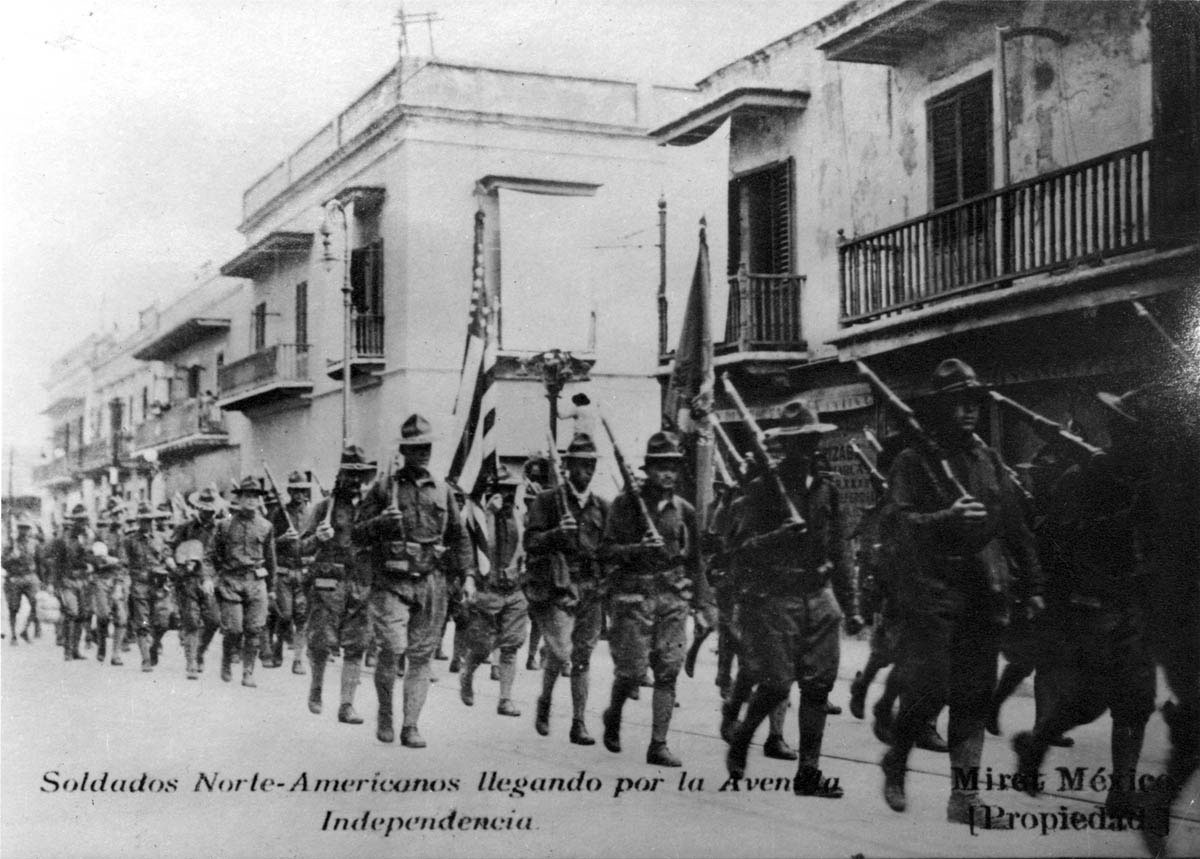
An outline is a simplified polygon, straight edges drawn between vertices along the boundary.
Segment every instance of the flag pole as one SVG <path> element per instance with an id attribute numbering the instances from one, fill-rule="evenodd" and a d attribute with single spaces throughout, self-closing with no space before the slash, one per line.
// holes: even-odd
<path id="1" fill-rule="evenodd" d="M 702 534 L 707 527 L 709 511 L 713 497 L 713 433 L 711 424 L 706 415 L 697 415 L 695 443 L 695 506 L 698 527 Z M 700 380 L 710 380 L 713 376 L 713 348 L 710 315 L 711 278 L 706 230 L 706 217 L 700 218 L 699 239 L 700 248 L 697 265 L 703 269 L 700 273 L 701 301 Z"/>

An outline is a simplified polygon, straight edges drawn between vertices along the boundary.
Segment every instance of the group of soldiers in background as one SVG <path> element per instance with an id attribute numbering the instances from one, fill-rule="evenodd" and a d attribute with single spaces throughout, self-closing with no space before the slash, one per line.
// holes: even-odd
<path id="1" fill-rule="evenodd" d="M 1048 747 L 1068 744 L 1064 732 L 1113 712 L 1112 768 L 1120 777 L 1135 771 L 1147 722 L 1155 707 L 1155 664 L 1162 666 L 1175 701 L 1165 713 L 1173 746 L 1166 774 L 1145 792 L 1119 777 L 1105 802 L 1112 815 L 1145 815 L 1148 838 L 1164 835 L 1171 803 L 1197 765 L 1200 727 L 1199 475 L 1195 402 L 1186 378 L 1109 397 L 1108 447 L 1103 450 L 995 393 L 961 360 L 940 363 L 914 409 L 904 404 L 868 368 L 860 367 L 903 426 L 862 463 L 873 475 L 879 502 L 861 518 L 854 559 L 836 481 L 819 449 L 829 425 L 800 397 L 786 404 L 779 426 L 763 432 L 728 381 L 725 388 L 741 410 L 754 447 L 744 459 L 717 424 L 733 467 L 721 455 L 716 497 L 701 534 L 694 507 L 676 492 L 686 457 L 673 433 L 657 432 L 648 441 L 641 478 L 635 478 L 613 442 L 625 489 L 611 504 L 591 490 L 598 452 L 587 432 L 517 476 L 501 468 L 484 498 L 471 498 L 428 470 L 433 436 L 429 422 L 415 414 L 400 427 L 400 464 L 384 473 L 354 444 L 344 449 L 332 491 L 312 504 L 309 481 L 295 471 L 282 494 L 248 477 L 237 486 L 228 513 L 213 488 L 192 494 L 186 522 L 167 525 L 175 511 L 140 505 L 129 521 L 115 512 L 98 535 L 78 505 L 64 533 L 42 547 L 26 521 L 3 558 L 14 643 L 16 608 L 48 576 L 61 605 L 60 641 L 67 659 L 79 658 L 80 637 L 92 623 L 101 661 L 111 623 L 113 665 L 131 628 L 148 672 L 176 615 L 190 680 L 199 676 L 216 629 L 222 630 L 222 678 L 240 658 L 243 685 L 253 687 L 255 660 L 279 666 L 286 642 L 295 645 L 294 673 L 311 668 L 307 707 L 320 714 L 326 665 L 336 653 L 342 657 L 338 721 L 359 725 L 354 699 L 363 664 L 374 664 L 378 740 L 394 742 L 393 686 L 403 676 L 401 744 L 424 747 L 418 725 L 448 615 L 455 617 L 460 700 L 474 705 L 474 673 L 498 648 L 499 715 L 520 716 L 512 694 L 517 655 L 533 619 L 543 639 L 543 678 L 534 721 L 538 734 L 550 734 L 554 688 L 562 675 L 571 678 L 571 743 L 593 745 L 586 723 L 590 661 L 607 614 L 614 679 L 602 718 L 604 747 L 620 753 L 623 707 L 649 678 L 653 692 L 648 764 L 680 766 L 667 744 L 678 676 L 711 629 L 719 630 L 718 673 L 729 775 L 744 777 L 751 742 L 764 719 L 772 723 L 765 752 L 798 761 L 795 794 L 837 799 L 844 791 L 820 769 L 822 738 L 839 665 L 840 626 L 855 635 L 873 618 L 870 660 L 851 685 L 850 712 L 863 719 L 868 688 L 881 668 L 893 666 L 875 713 L 876 735 L 890 747 L 882 761 L 885 801 L 903 812 L 907 761 L 913 746 L 948 752 L 954 773 L 978 771 L 986 728 L 998 734 L 1000 705 L 1025 675 L 1036 668 L 1037 722 L 1012 741 L 1025 788 L 1033 794 Z M 1048 440 L 1023 482 L 977 434 L 983 403 L 1015 407 Z M 1001 827 L 967 779 L 954 778 L 946 817 L 954 822 Z M 799 688 L 799 749 L 787 748 L 780 728 L 794 682 Z M 947 741 L 934 728 L 942 707 L 950 708 Z M 1011 668 L 996 686 L 997 656 L 1006 652 Z M 696 627 L 692 652 L 685 657 L 688 615 Z M 871 601 L 860 610 L 860 583 Z"/>

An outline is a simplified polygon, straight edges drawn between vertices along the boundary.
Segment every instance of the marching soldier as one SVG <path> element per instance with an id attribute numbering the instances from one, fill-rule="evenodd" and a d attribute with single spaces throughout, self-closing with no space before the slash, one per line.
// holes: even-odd
<path id="1" fill-rule="evenodd" d="M 121 649 L 128 623 L 129 595 L 128 577 L 119 558 L 110 554 L 107 543 L 98 542 L 94 548 L 95 560 L 93 566 L 92 610 L 96 619 L 97 659 L 102 664 L 106 657 L 108 631 L 111 620 L 113 633 L 111 665 L 122 666 Z"/>
<path id="2" fill-rule="evenodd" d="M 676 680 L 684 658 L 689 606 L 696 611 L 696 625 L 711 627 L 716 624 L 716 610 L 700 561 L 695 511 L 691 504 L 673 493 L 683 457 L 675 437 L 660 431 L 649 438 L 643 468 L 648 477 L 637 498 L 638 489 L 630 485 L 611 505 L 602 542 L 602 557 L 613 565 L 608 585 L 613 607 L 609 642 L 616 670 L 608 709 L 603 713 L 604 745 L 610 752 L 621 752 L 620 733 L 623 705 L 649 668 L 653 671 L 652 728 L 646 759 L 650 765 L 677 767 L 682 764 L 666 743 L 675 701 Z"/>
<path id="3" fill-rule="evenodd" d="M 464 704 L 471 707 L 474 702 L 473 678 L 476 668 L 486 660 L 493 649 L 500 649 L 498 669 L 500 689 L 497 711 L 501 716 L 520 717 L 520 711 L 512 701 L 512 688 L 515 677 L 517 652 L 524 643 L 528 624 L 528 602 L 520 588 L 525 562 L 525 550 L 522 546 L 525 513 L 516 506 L 516 481 L 506 473 L 497 477 L 497 491 L 489 498 L 483 513 L 486 521 L 489 569 L 469 570 L 464 579 L 463 588 L 468 614 L 465 649 L 460 676 L 460 697 Z"/>
<path id="4" fill-rule="evenodd" d="M 197 679 L 203 669 L 205 653 L 220 626 L 220 615 L 215 593 L 216 574 L 213 559 L 213 548 L 217 525 L 216 516 L 218 497 L 211 487 L 191 493 L 188 502 L 195 512 L 193 516 L 177 527 L 169 542 L 170 548 L 178 555 L 184 543 L 198 543 L 199 551 L 192 547 L 187 550 L 183 562 L 177 557 L 176 586 L 180 617 L 180 630 L 185 653 L 187 679 Z"/>
<path id="5" fill-rule="evenodd" d="M 416 726 L 430 686 L 430 668 L 447 607 L 447 576 L 458 578 L 473 568 L 471 543 L 462 525 L 459 509 L 448 486 L 431 475 L 428 469 L 433 440 L 432 427 L 424 417 L 414 413 L 401 426 L 400 452 L 405 462 L 395 475 L 375 484 L 366 497 L 353 535 L 355 542 L 372 548 L 373 578 L 369 600 L 369 611 L 372 633 L 380 647 L 374 677 L 378 699 L 377 738 L 384 743 L 394 742 L 393 694 L 398 658 L 405 655 L 408 663 L 403 685 L 403 720 L 400 743 L 410 748 L 423 748 L 426 744 Z"/>
<path id="6" fill-rule="evenodd" d="M 306 522 L 312 486 L 299 471 L 293 471 L 288 478 L 286 490 L 288 497 L 286 508 L 275 506 L 270 518 L 277 535 L 276 554 L 279 565 L 279 574 L 275 583 L 273 624 L 267 627 L 263 666 L 280 667 L 283 661 L 284 643 L 291 642 L 295 648 L 292 670 L 296 675 L 305 673 L 304 664 L 305 622 L 308 610 L 304 581 L 305 577 L 306 557 L 300 550 L 298 529 Z"/>
<path id="7" fill-rule="evenodd" d="M 893 728 L 893 744 L 882 760 L 885 802 L 896 812 L 906 809 L 905 778 L 908 754 L 930 719 L 946 704 L 950 705 L 949 741 L 952 772 L 968 772 L 980 765 L 984 727 L 996 674 L 999 636 L 1007 594 L 998 587 L 1009 580 L 1008 554 L 1018 561 L 1032 614 L 1042 607 L 1040 565 L 1013 489 L 997 454 L 977 439 L 976 429 L 987 388 L 968 365 L 951 358 L 937 367 L 922 403 L 932 440 L 968 496 L 954 497 L 935 476 L 938 467 L 927 447 L 908 447 L 898 455 L 889 475 L 895 523 L 898 588 L 904 627 L 904 656 L 896 670 L 902 670 L 900 709 Z M 956 784 L 952 786 L 946 819 L 959 824 L 982 820 L 977 792 Z M 1007 817 L 991 821 L 992 828 L 1008 827 Z"/>
<path id="8" fill-rule="evenodd" d="M 783 408 L 784 425 L 767 432 L 769 441 L 779 445 L 783 455 L 777 467 L 780 485 L 763 475 L 748 484 L 731 542 L 745 585 L 741 610 L 745 647 L 757 669 L 758 684 L 748 704 L 746 719 L 733 731 L 726 763 L 731 778 L 744 776 L 748 748 L 758 725 L 788 697 L 792 682 L 799 683 L 799 764 L 792 791 L 797 795 L 838 798 L 844 794 L 836 781 L 823 778 L 819 765 L 829 694 L 836 680 L 839 660 L 839 629 L 845 612 L 847 631 L 854 635 L 862 628 L 856 585 L 852 577 L 837 489 L 827 472 L 819 469 L 815 456 L 821 435 L 837 428 L 819 421 L 818 415 L 802 400 L 793 400 Z M 776 486 L 782 485 L 805 525 L 792 520 Z"/>
<path id="9" fill-rule="evenodd" d="M 240 647 L 242 656 L 242 685 L 251 688 L 256 686 L 253 676 L 259 645 L 259 639 L 266 621 L 267 599 L 277 572 L 274 528 L 260 513 L 261 486 L 249 475 L 236 488 L 232 516 L 218 525 L 213 544 L 213 558 L 218 577 L 216 590 L 220 611 L 223 637 L 221 679 L 228 682 L 232 679 L 232 661 L 235 650 Z"/>
<path id="10" fill-rule="evenodd" d="M 162 639 L 169 625 L 171 606 L 169 599 L 169 570 L 174 567 L 174 561 L 168 546 L 161 541 L 153 531 L 154 511 L 148 504 L 141 503 L 136 513 L 138 530 L 123 542 L 123 560 L 131 582 L 132 624 L 135 629 L 142 658 L 141 670 L 148 673 L 157 665 Z"/>
<path id="11" fill-rule="evenodd" d="M 90 526 L 86 506 L 78 503 L 67 516 L 64 531 L 51 545 L 49 554 L 53 565 L 55 591 L 61 604 L 64 660 L 84 659 L 78 650 L 83 632 L 83 620 L 86 615 L 83 599 L 86 584 L 91 572 L 92 547 L 97 538 Z"/>
<path id="12" fill-rule="evenodd" d="M 376 463 L 366 461 L 362 448 L 349 444 L 343 451 L 331 495 L 317 502 L 308 515 L 299 547 L 301 556 L 311 556 L 307 626 L 308 654 L 312 669 L 308 700 L 309 711 L 319 715 L 322 710 L 323 679 L 330 652 L 341 648 L 343 656 L 338 721 L 347 724 L 361 724 L 363 720 L 355 711 L 353 704 L 361 670 L 361 663 L 370 635 L 367 598 L 370 592 L 371 575 L 370 558 L 352 542 L 352 532 L 361 510 L 362 488 L 373 479 L 377 469 Z"/>
<path id="13" fill-rule="evenodd" d="M 17 536 L 4 552 L 2 565 L 4 572 L 4 593 L 8 612 L 11 635 L 11 644 L 15 645 L 18 639 L 17 618 L 23 597 L 28 600 L 30 607 L 29 618 L 20 636 L 29 644 L 28 627 L 30 622 L 37 623 L 37 593 L 40 586 L 40 578 L 44 575 L 42 551 L 33 534 L 33 524 L 27 514 L 23 513 L 17 517 Z"/>
<path id="14" fill-rule="evenodd" d="M 535 727 L 542 736 L 548 735 L 553 689 L 565 666 L 570 664 L 573 714 L 569 740 L 578 745 L 593 745 L 595 741 L 587 731 L 584 719 L 589 690 L 590 659 L 600 635 L 603 606 L 603 571 L 598 557 L 610 504 L 589 490 L 598 459 L 594 440 L 586 434 L 576 434 L 565 452 L 566 484 L 562 489 L 548 489 L 537 494 L 531 504 L 524 539 L 527 555 L 527 581 L 525 588 L 531 617 L 544 638 L 547 656 L 543 671 L 542 693 L 538 700 Z"/>
<path id="15" fill-rule="evenodd" d="M 1037 795 L 1037 774 L 1051 741 L 1067 730 L 1094 720 L 1108 708 L 1112 714 L 1112 772 L 1117 776 L 1105 802 L 1109 812 L 1128 815 L 1136 810 L 1134 800 L 1121 777 L 1135 772 L 1143 744 L 1145 727 L 1155 707 L 1156 679 L 1154 665 L 1144 641 L 1145 620 L 1139 608 L 1133 523 L 1135 493 L 1128 482 L 1139 477 L 1137 442 L 1132 427 L 1113 420 L 1109 429 L 1112 443 L 1105 456 L 1068 468 L 1055 484 L 1047 504 L 1042 563 L 1046 576 L 1046 612 L 1043 619 L 1048 640 L 1037 666 L 1039 681 L 1057 690 L 1031 731 L 1018 733 L 1012 740 L 1027 792 Z"/>

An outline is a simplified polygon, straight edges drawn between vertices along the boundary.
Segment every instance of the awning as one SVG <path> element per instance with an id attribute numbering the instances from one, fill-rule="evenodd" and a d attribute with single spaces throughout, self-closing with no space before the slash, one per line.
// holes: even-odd
<path id="1" fill-rule="evenodd" d="M 786 111 L 801 111 L 806 107 L 811 93 L 801 90 L 788 90 L 772 87 L 737 88 L 723 94 L 712 101 L 665 125 L 650 132 L 649 136 L 661 145 L 687 146 L 698 143 L 708 138 L 728 118 L 734 115 L 759 114 L 768 114 Z"/>
<path id="2" fill-rule="evenodd" d="M 182 321 L 153 338 L 132 355 L 135 359 L 146 361 L 159 361 L 167 359 L 181 350 L 207 337 L 227 332 L 230 328 L 231 321 L 227 318 L 209 318 L 193 317 Z"/>
<path id="3" fill-rule="evenodd" d="M 53 418 L 63 416 L 71 412 L 81 409 L 84 405 L 85 401 L 83 397 L 73 396 L 63 396 L 52 402 L 42 413 Z"/>
<path id="4" fill-rule="evenodd" d="M 312 247 L 313 236 L 312 232 L 285 231 L 277 231 L 271 233 L 224 264 L 219 271 L 222 275 L 230 277 L 253 278 L 281 257 L 308 253 Z"/>
<path id="5" fill-rule="evenodd" d="M 907 56 L 930 45 L 939 45 L 968 33 L 990 30 L 996 25 L 1009 22 L 1011 17 L 1020 15 L 1023 3 L 982 3 L 977 0 L 880 0 L 875 3 L 862 5 L 849 16 L 841 16 L 843 26 L 831 28 L 835 35 L 818 46 L 829 60 L 895 66 Z"/>

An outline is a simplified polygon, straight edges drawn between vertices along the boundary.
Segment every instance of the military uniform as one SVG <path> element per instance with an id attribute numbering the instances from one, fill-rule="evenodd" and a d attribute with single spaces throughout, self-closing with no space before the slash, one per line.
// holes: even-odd
<path id="1" fill-rule="evenodd" d="M 293 673 L 303 673 L 305 627 L 308 611 L 306 580 L 306 569 L 310 556 L 301 551 L 298 538 L 284 538 L 290 527 L 298 531 L 304 527 L 310 505 L 301 498 L 288 504 L 286 510 L 276 505 L 270 518 L 276 534 L 276 553 L 279 569 L 274 588 L 274 617 L 264 644 L 270 647 L 270 652 L 264 651 L 263 665 L 269 657 L 274 668 L 282 664 L 284 642 L 291 642 L 296 648 L 293 664 Z M 309 489 L 309 485 L 300 474 L 295 472 L 289 477 L 286 491 L 294 498 Z"/>
<path id="2" fill-rule="evenodd" d="M 493 648 L 500 650 L 499 670 L 500 693 L 497 712 L 506 716 L 519 716 L 520 712 L 512 701 L 512 687 L 515 677 L 517 652 L 524 643 L 528 628 L 528 602 L 520 587 L 524 562 L 522 514 L 516 507 L 512 498 L 497 496 L 482 512 L 486 527 L 487 554 L 490 570 L 481 569 L 472 576 L 476 591 L 467 598 L 466 651 L 460 674 L 460 697 L 469 707 L 474 701 L 472 679 L 477 666 L 486 661 Z"/>
<path id="3" fill-rule="evenodd" d="M 417 721 L 428 692 L 431 660 L 436 650 L 447 607 L 447 577 L 459 578 L 473 567 L 472 548 L 460 517 L 459 509 L 447 484 L 432 477 L 424 466 L 411 466 L 408 451 L 417 447 L 427 460 L 433 432 L 427 421 L 415 414 L 402 425 L 401 448 L 407 464 L 390 479 L 375 483 L 367 495 L 352 539 L 370 548 L 373 574 L 369 602 L 369 614 L 373 636 L 380 650 L 374 676 L 379 705 L 377 736 L 383 743 L 394 741 L 392 696 L 398 657 L 405 656 L 408 664 L 404 679 L 402 744 L 420 748 L 426 744 L 417 730 Z"/>
<path id="4" fill-rule="evenodd" d="M 980 764 L 984 726 L 995 681 L 1006 586 L 1010 578 L 1009 555 L 1025 577 L 1024 592 L 1032 601 L 1041 602 L 1041 569 L 1018 500 L 997 454 L 961 425 L 954 425 L 960 404 L 965 415 L 985 397 L 986 389 L 967 365 L 952 358 L 935 369 L 930 394 L 922 401 L 937 422 L 933 430 L 954 475 L 981 509 L 979 518 L 969 519 L 952 509 L 958 501 L 934 474 L 937 467 L 924 450 L 909 447 L 899 454 L 889 474 L 896 545 L 899 607 L 904 619 L 903 655 L 896 669 L 903 673 L 900 709 L 894 727 L 893 746 L 882 761 L 885 778 L 885 798 L 895 811 L 905 809 L 904 778 L 908 753 L 928 722 L 944 705 L 950 705 L 949 740 L 952 771 L 969 771 Z M 968 823 L 978 803 L 977 791 L 954 785 L 946 815 L 951 822 Z"/>
<path id="5" fill-rule="evenodd" d="M 573 714 L 571 741 L 585 746 L 594 743 L 585 728 L 584 717 L 589 691 L 590 658 L 600 636 L 603 615 L 604 579 L 599 553 L 610 505 L 589 490 L 579 491 L 569 484 L 564 489 L 568 511 L 561 510 L 560 491 L 552 489 L 537 493 L 530 507 L 524 537 L 527 554 L 526 592 L 530 615 L 545 641 L 547 657 L 543 670 L 543 690 L 538 702 L 538 733 L 548 733 L 553 688 L 565 665 L 570 665 Z M 589 436 L 577 434 L 566 451 L 567 459 L 596 460 L 595 443 Z M 565 511 L 577 525 L 573 534 L 561 528 Z"/>
<path id="6" fill-rule="evenodd" d="M 612 566 L 608 581 L 612 619 L 608 642 L 614 663 L 614 679 L 609 708 L 603 713 L 605 747 L 619 753 L 621 713 L 625 701 L 640 683 L 648 667 L 654 672 L 653 721 L 647 763 L 679 767 L 680 763 L 665 745 L 675 701 L 676 679 L 684 660 L 686 644 L 686 623 L 690 607 L 702 608 L 715 622 L 715 607 L 700 560 L 695 510 L 689 502 L 648 482 L 641 492 L 653 525 L 661 539 L 662 546 L 647 546 L 644 539 L 648 529 L 636 496 L 627 490 L 614 500 L 608 516 L 601 548 L 602 558 Z M 657 432 L 647 441 L 646 470 L 659 463 L 679 465 L 683 457 L 673 436 Z"/>
<path id="7" fill-rule="evenodd" d="M 324 673 L 329 654 L 340 649 L 343 654 L 339 722 L 360 724 L 362 720 L 353 710 L 353 699 L 359 680 L 363 655 L 370 640 L 368 605 L 371 582 L 370 553 L 353 541 L 353 531 L 362 510 L 358 481 L 373 475 L 377 464 L 365 460 L 361 448 L 350 444 L 342 453 L 338 477 L 332 495 L 322 499 L 311 509 L 304 527 L 299 548 L 301 555 L 312 559 L 309 565 L 307 634 L 309 659 L 313 668 L 307 704 L 313 714 L 321 713 Z M 327 520 L 331 532 L 317 536 Z"/>
<path id="8" fill-rule="evenodd" d="M 86 508 L 81 504 L 75 506 L 70 517 L 72 523 L 66 531 L 51 544 L 49 554 L 53 568 L 54 587 L 60 603 L 62 616 L 64 659 L 83 659 L 78 649 L 83 632 L 83 621 L 87 614 L 84 597 L 92 566 L 92 547 L 96 540 L 96 535 L 88 526 Z"/>
<path id="9" fill-rule="evenodd" d="M 180 617 L 180 625 L 188 668 L 188 677 L 194 680 L 203 669 L 205 653 L 220 626 L 220 612 L 215 592 L 216 571 L 213 562 L 213 549 L 218 523 L 214 515 L 206 519 L 200 512 L 193 518 L 177 527 L 169 542 L 171 549 L 176 552 L 184 542 L 195 541 L 201 546 L 199 561 L 178 566 L 176 570 L 176 594 Z M 193 493 L 189 500 L 197 511 L 215 512 L 216 494 L 207 489 Z"/>
<path id="10" fill-rule="evenodd" d="M 806 529 L 789 528 L 789 515 L 769 474 L 751 481 L 736 512 L 737 522 L 731 540 L 742 588 L 741 615 L 744 648 L 759 683 L 748 705 L 746 718 L 732 734 L 727 760 L 730 776 L 741 777 L 745 771 L 747 749 L 760 722 L 788 696 L 792 682 L 799 683 L 799 766 L 794 785 L 795 793 L 836 798 L 842 791 L 823 779 L 819 766 L 828 696 L 836 680 L 840 656 L 840 627 L 844 611 L 859 628 L 857 591 L 853 577 L 837 488 L 827 472 L 817 470 L 814 456 L 820 435 L 836 428 L 822 422 L 804 402 L 796 399 L 784 406 L 785 425 L 770 432 L 779 443 L 801 445 L 797 453 L 787 450 L 777 472 L 792 504 L 806 523 Z"/>
<path id="11" fill-rule="evenodd" d="M 222 679 L 228 681 L 232 676 L 231 664 L 234 651 L 240 646 L 242 655 L 243 686 L 254 687 L 253 674 L 259 646 L 259 639 L 266 621 L 268 596 L 276 571 L 275 537 L 273 525 L 258 512 L 258 498 L 262 492 L 253 478 L 246 477 L 237 488 L 238 506 L 230 519 L 222 521 L 218 526 L 213 542 L 213 558 L 218 577 L 216 589 L 221 615 L 221 627 L 223 635 Z"/>
<path id="12" fill-rule="evenodd" d="M 169 627 L 173 603 L 171 599 L 170 569 L 174 564 L 169 546 L 151 529 L 136 532 L 123 541 L 123 562 L 130 578 L 131 608 L 131 621 L 136 632 L 142 659 L 142 670 L 147 672 L 157 665 L 162 639 Z M 152 512 L 141 518 L 148 521 L 152 518 Z"/>
<path id="13" fill-rule="evenodd" d="M 12 644 L 17 643 L 18 633 L 16 628 L 17 618 L 23 597 L 28 600 L 30 607 L 30 619 L 36 623 L 37 609 L 37 594 L 40 584 L 43 560 L 41 548 L 32 533 L 32 524 L 23 519 L 18 522 L 18 536 L 5 550 L 2 563 L 4 574 L 4 593 L 8 611 Z M 22 634 L 28 642 L 27 632 Z"/>

